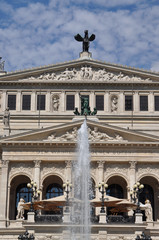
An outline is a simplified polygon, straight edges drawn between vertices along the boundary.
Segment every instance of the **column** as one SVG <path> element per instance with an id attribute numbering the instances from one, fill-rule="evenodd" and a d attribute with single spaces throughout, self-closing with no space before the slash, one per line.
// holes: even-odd
<path id="1" fill-rule="evenodd" d="M 76 91 L 75 96 L 75 108 L 78 108 L 79 113 L 80 111 L 80 100 L 79 91 Z"/>
<path id="2" fill-rule="evenodd" d="M 132 190 L 133 188 L 133 186 L 136 182 L 136 163 L 138 162 L 134 161 L 130 161 L 129 164 L 130 164 L 129 171 L 129 189 Z M 128 196 L 126 197 L 130 198 L 130 193 L 128 190 Z"/>
<path id="3" fill-rule="evenodd" d="M 104 110 L 107 114 L 109 111 L 110 102 L 109 99 L 109 94 L 110 96 L 109 92 L 105 92 L 104 97 Z"/>
<path id="4" fill-rule="evenodd" d="M 135 92 L 134 95 L 134 100 L 133 98 L 134 104 L 134 110 L 135 114 L 137 112 L 139 112 L 139 107 L 140 103 L 139 100 L 139 96 L 138 92 Z"/>
<path id="5" fill-rule="evenodd" d="M 90 100 L 89 107 L 90 105 L 90 110 L 93 111 L 95 106 L 95 95 L 94 91 L 91 91 L 90 96 Z"/>
<path id="6" fill-rule="evenodd" d="M 71 181 L 71 175 L 72 165 L 72 161 L 68 160 L 69 161 L 65 161 L 66 166 L 65 171 L 65 181 L 67 181 L 67 179 L 70 183 Z"/>
<path id="7" fill-rule="evenodd" d="M 6 111 L 5 110 L 7 106 L 7 96 L 6 91 L 2 91 L 2 100 L 1 98 L 2 104 L 2 111 Z"/>
<path id="8" fill-rule="evenodd" d="M 31 98 L 31 111 L 36 111 L 37 110 L 36 103 L 36 92 L 34 91 L 32 91 Z"/>
<path id="9" fill-rule="evenodd" d="M 125 97 L 124 92 L 121 91 L 119 94 L 118 103 L 118 111 L 117 109 L 118 113 L 123 113 L 124 111 L 125 101 Z"/>
<path id="10" fill-rule="evenodd" d="M 62 91 L 61 94 L 60 107 L 60 111 L 63 112 L 65 111 L 66 101 L 65 95 L 65 91 Z"/>
<path id="11" fill-rule="evenodd" d="M 51 95 L 50 91 L 47 91 L 46 96 L 46 111 L 48 112 L 52 111 L 51 106 Z"/>
<path id="12" fill-rule="evenodd" d="M 16 111 L 20 112 L 21 110 L 21 91 L 18 90 L 17 93 L 16 106 Z"/>
<path id="13" fill-rule="evenodd" d="M 98 183 L 96 184 L 102 183 L 100 182 L 104 181 L 104 161 L 100 161 L 96 162 L 98 163 Z M 98 195 L 96 196 L 100 198 L 101 196 L 101 192 L 100 194 L 98 190 L 96 195 Z"/>
<path id="14" fill-rule="evenodd" d="M 35 160 L 34 163 L 35 163 L 34 170 L 34 182 L 38 183 L 37 184 L 37 189 L 41 188 L 40 187 L 40 165 L 41 161 L 39 160 Z"/>
<path id="15" fill-rule="evenodd" d="M 2 167 L 0 186 L 0 203 L 1 201 L 0 210 L 0 227 L 6 227 L 7 213 L 7 205 L 8 189 L 8 169 L 9 161 L 5 160 L 5 162 L 3 159 L 2 163 Z"/>
<path id="16" fill-rule="evenodd" d="M 155 110 L 154 105 L 154 96 L 153 92 L 150 92 L 148 96 L 148 110 L 150 113 L 154 112 L 154 108 Z"/>

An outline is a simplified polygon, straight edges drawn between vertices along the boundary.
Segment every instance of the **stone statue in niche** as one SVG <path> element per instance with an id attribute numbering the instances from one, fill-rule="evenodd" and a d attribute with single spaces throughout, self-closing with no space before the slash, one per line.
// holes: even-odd
<path id="1" fill-rule="evenodd" d="M 52 99 L 52 105 L 53 111 L 58 111 L 59 109 L 59 96 L 58 95 L 54 95 Z"/>
<path id="2" fill-rule="evenodd" d="M 24 202 L 25 202 L 23 198 L 20 198 L 20 200 L 17 207 L 17 213 L 18 211 L 16 218 L 17 219 L 24 219 L 24 205 L 23 207 Z"/>
<path id="3" fill-rule="evenodd" d="M 116 112 L 118 108 L 118 97 L 117 96 L 113 96 L 111 99 L 111 112 Z"/>
<path id="4" fill-rule="evenodd" d="M 3 118 L 3 123 L 5 127 L 9 128 L 10 120 L 10 115 L 9 108 L 7 107 L 4 113 Z"/>

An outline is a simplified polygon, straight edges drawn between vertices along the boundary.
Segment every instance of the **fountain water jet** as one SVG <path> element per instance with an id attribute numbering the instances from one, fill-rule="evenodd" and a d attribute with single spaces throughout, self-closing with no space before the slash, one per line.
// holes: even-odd
<path id="1" fill-rule="evenodd" d="M 89 199 L 91 192 L 91 188 L 90 167 L 90 156 L 89 149 L 88 132 L 86 120 L 85 120 L 78 132 L 77 156 L 77 160 L 74 162 L 73 167 L 73 177 L 72 181 L 74 186 L 74 202 L 72 207 L 71 216 L 71 236 L 71 240 L 77 240 L 75 239 L 85 240 L 89 240 L 90 238 L 91 227 L 90 220 L 90 203 Z"/>

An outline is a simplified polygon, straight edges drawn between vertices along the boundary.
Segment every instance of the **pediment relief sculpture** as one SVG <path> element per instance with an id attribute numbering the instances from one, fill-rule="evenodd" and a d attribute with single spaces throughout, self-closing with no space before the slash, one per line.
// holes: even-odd
<path id="1" fill-rule="evenodd" d="M 94 129 L 88 128 L 88 135 L 89 141 L 107 141 L 126 141 L 128 140 L 122 139 L 124 138 L 120 135 L 116 133 L 113 134 L 113 136 L 111 136 L 108 134 L 107 133 L 98 131 L 98 128 L 96 127 L 92 128 Z M 48 138 L 43 141 L 77 141 L 78 130 L 77 127 L 75 127 L 72 129 L 74 130 L 68 131 L 64 134 L 60 136 L 56 136 L 56 133 L 51 134 Z"/>
<path id="2" fill-rule="evenodd" d="M 99 82 L 97 81 L 113 82 L 117 82 L 115 81 L 122 82 L 152 82 L 152 80 L 150 78 L 144 79 L 143 78 L 132 75 L 126 75 L 121 72 L 117 73 L 109 72 L 104 68 L 103 69 L 99 68 L 93 68 L 90 66 L 83 66 L 80 68 L 67 68 L 62 72 L 55 72 L 51 73 L 43 74 L 38 77 L 33 77 L 33 76 L 28 79 L 26 80 L 48 81 L 81 81 L 83 80 Z M 24 81 L 27 79 L 25 79 L 21 80 Z"/>

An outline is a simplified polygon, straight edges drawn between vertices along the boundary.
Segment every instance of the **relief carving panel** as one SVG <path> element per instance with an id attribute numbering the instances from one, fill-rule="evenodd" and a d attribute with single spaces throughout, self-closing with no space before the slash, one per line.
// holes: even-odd
<path id="1" fill-rule="evenodd" d="M 10 179 L 13 175 L 17 174 L 21 175 L 22 172 L 22 174 L 26 173 L 24 174 L 29 175 L 32 177 L 34 172 L 34 164 L 32 163 L 26 163 L 20 162 L 22 163 L 11 163 L 9 166 L 9 177 Z"/>
<path id="2" fill-rule="evenodd" d="M 64 176 L 65 172 L 65 170 L 66 164 L 64 163 L 45 163 L 47 164 L 42 164 L 41 167 L 41 178 L 43 178 L 48 174 L 54 174 L 54 175 L 58 174 L 62 176 Z"/>

